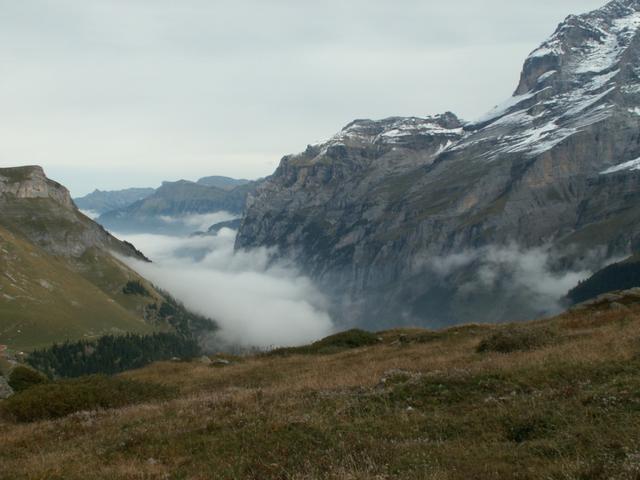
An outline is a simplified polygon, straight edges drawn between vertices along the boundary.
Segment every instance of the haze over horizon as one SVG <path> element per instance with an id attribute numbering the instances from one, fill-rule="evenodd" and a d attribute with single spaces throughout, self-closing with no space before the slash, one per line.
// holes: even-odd
<path id="1" fill-rule="evenodd" d="M 213 174 L 252 178 L 271 174 L 283 155 L 303 150 L 309 144 L 329 137 L 353 119 L 435 114 L 450 110 L 469 121 L 506 99 L 515 87 L 524 57 L 552 33 L 553 27 L 569 14 L 576 14 L 604 5 L 602 0 L 517 2 L 503 0 L 436 2 L 414 0 L 371 2 L 330 0 L 306 6 L 292 0 L 227 2 L 150 0 L 119 1 L 25 0 L 18 2 L 0 0 L 0 56 L 4 65 L 0 96 L 3 106 L 0 124 L 5 136 L 0 149 L 0 166 L 38 164 L 78 196 L 94 190 L 159 185 L 162 180 L 193 179 Z"/>

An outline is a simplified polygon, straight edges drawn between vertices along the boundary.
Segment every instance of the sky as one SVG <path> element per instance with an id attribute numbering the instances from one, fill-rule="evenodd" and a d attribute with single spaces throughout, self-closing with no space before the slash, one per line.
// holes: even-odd
<path id="1" fill-rule="evenodd" d="M 194 179 L 211 174 L 253 179 L 271 174 L 283 155 L 304 150 L 307 145 L 330 137 L 353 119 L 395 116 L 425 116 L 450 110 L 469 121 L 508 98 L 516 87 L 524 58 L 553 32 L 566 15 L 598 8 L 605 0 L 313 0 L 0 0 L 0 166 L 38 164 L 78 196 L 94 190 L 159 185 L 163 180 Z"/>

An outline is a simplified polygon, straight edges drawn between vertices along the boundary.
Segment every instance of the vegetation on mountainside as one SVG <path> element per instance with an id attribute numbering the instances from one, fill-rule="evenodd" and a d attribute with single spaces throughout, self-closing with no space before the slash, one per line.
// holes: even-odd
<path id="1" fill-rule="evenodd" d="M 128 281 L 125 285 L 122 290 L 125 295 L 137 295 L 147 297 L 151 296 L 148 290 L 144 287 L 140 281 L 135 280 L 133 281 Z"/>
<path id="2" fill-rule="evenodd" d="M 626 309 L 610 309 L 607 304 L 568 313 L 551 320 L 517 325 L 525 338 L 547 337 L 545 332 L 554 331 L 553 341 L 509 349 L 511 353 L 477 352 L 479 345 L 496 334 L 511 331 L 515 326 L 470 325 L 441 331 L 399 330 L 378 333 L 381 342 L 322 355 L 256 355 L 218 369 L 200 362 L 163 362 L 122 374 L 115 378 L 164 386 L 176 392 L 173 400 L 148 398 L 143 405 L 75 415 L 57 420 L 18 425 L 10 419 L 0 420 L 0 478 L 128 479 L 133 478 L 204 479 L 208 478 L 287 479 L 428 479 L 437 480 L 498 479 L 637 479 L 640 474 L 640 304 L 628 302 Z M 10 404 L 19 406 L 21 397 L 16 395 Z M 25 391 L 33 396 L 42 386 Z"/>
<path id="3" fill-rule="evenodd" d="M 194 339 L 170 333 L 157 333 L 145 336 L 130 334 L 119 336 L 104 336 L 95 341 L 88 341 L 68 342 L 61 345 L 54 345 L 49 348 L 32 352 L 27 360 L 30 365 L 51 377 L 76 377 L 98 373 L 107 374 L 115 374 L 128 370 L 142 367 L 156 361 L 167 360 L 176 357 L 183 359 L 193 358 L 200 354 L 199 344 Z"/>
<path id="4" fill-rule="evenodd" d="M 101 258 L 95 259 L 95 277 L 102 276 L 102 285 L 98 286 L 82 274 L 73 270 L 62 259 L 51 256 L 25 239 L 0 227 L 0 269 L 3 273 L 0 278 L 0 342 L 17 350 L 37 348 L 68 339 L 72 340 L 122 332 L 145 334 L 163 329 L 161 325 L 152 325 L 142 320 L 143 303 L 134 300 L 129 304 L 115 295 L 111 296 L 107 284 L 119 284 L 119 291 L 126 281 L 122 266 L 118 266 L 114 258 L 111 265 Z"/>
<path id="5" fill-rule="evenodd" d="M 636 287 L 640 287 L 640 256 L 635 256 L 623 262 L 613 264 L 599 271 L 588 279 L 582 282 L 568 293 L 568 297 L 572 304 L 578 304 L 597 297 L 605 293 L 620 290 L 627 290 Z"/>
<path id="6" fill-rule="evenodd" d="M 172 327 L 180 335 L 185 337 L 198 336 L 212 332 L 218 328 L 216 323 L 211 319 L 188 310 L 182 303 L 178 301 L 169 294 L 163 291 L 163 300 L 159 305 L 155 304 L 148 305 L 148 311 L 156 315 L 163 322 L 165 322 Z"/>
<path id="7" fill-rule="evenodd" d="M 146 334 L 173 329 L 183 336 L 215 330 L 215 322 L 191 312 L 165 292 L 160 292 L 151 285 L 138 277 L 117 259 L 91 248 L 82 256 L 75 259 L 77 271 L 62 259 L 48 254 L 22 237 L 0 227 L 0 269 L 3 273 L 0 277 L 0 344 L 5 344 L 16 350 L 27 350 L 46 347 L 56 342 L 98 338 L 104 335 L 115 335 L 127 333 Z"/>

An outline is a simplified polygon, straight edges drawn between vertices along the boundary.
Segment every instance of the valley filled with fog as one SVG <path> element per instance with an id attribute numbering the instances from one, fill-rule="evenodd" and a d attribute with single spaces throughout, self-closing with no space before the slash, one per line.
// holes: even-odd
<path id="1" fill-rule="evenodd" d="M 328 311 L 328 299 L 324 297 L 309 278 L 303 275 L 291 264 L 274 258 L 272 250 L 261 248 L 245 251 L 234 251 L 235 230 L 224 228 L 214 235 L 175 236 L 152 234 L 115 234 L 120 238 L 133 244 L 153 262 L 147 263 L 129 258 L 123 259 L 128 265 L 160 288 L 167 291 L 191 310 L 212 319 L 220 328 L 216 335 L 216 342 L 233 346 L 267 348 L 278 346 L 298 345 L 316 340 L 333 333 L 334 326 Z M 201 228 L 211 220 L 212 215 L 200 215 L 171 221 Z M 217 220 L 229 217 L 225 214 L 215 214 Z"/>

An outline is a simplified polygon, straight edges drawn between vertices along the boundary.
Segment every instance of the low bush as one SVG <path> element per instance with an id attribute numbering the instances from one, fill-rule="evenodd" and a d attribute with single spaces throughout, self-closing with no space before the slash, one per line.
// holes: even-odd
<path id="1" fill-rule="evenodd" d="M 175 395 L 175 390 L 163 386 L 114 377 L 96 375 L 69 380 L 62 380 L 34 386 L 11 397 L 0 404 L 0 415 L 7 419 L 19 422 L 31 422 L 40 420 L 60 418 L 77 412 L 122 407 L 128 405 L 169 398 Z"/>
<path id="2" fill-rule="evenodd" d="M 16 394 L 36 385 L 45 383 L 49 380 L 43 374 L 33 369 L 21 365 L 14 368 L 11 372 L 8 378 L 8 383 Z"/>
<path id="3" fill-rule="evenodd" d="M 502 420 L 502 424 L 505 436 L 508 441 L 516 443 L 520 443 L 549 437 L 566 427 L 566 423 L 561 415 L 541 409 L 537 410 L 533 406 L 531 411 L 525 413 L 517 412 L 509 412 Z"/>
<path id="4" fill-rule="evenodd" d="M 534 350 L 548 345 L 554 342 L 557 338 L 557 334 L 551 330 L 542 328 L 510 327 L 499 331 L 481 341 L 477 348 L 477 352 L 482 353 L 490 352 L 505 353 Z"/>
<path id="5" fill-rule="evenodd" d="M 345 350 L 363 347 L 373 345 L 380 343 L 378 336 L 372 333 L 357 329 L 353 329 L 330 336 L 308 345 L 297 347 L 279 348 L 268 352 L 268 355 L 314 354 L 327 354 L 336 353 Z"/>

